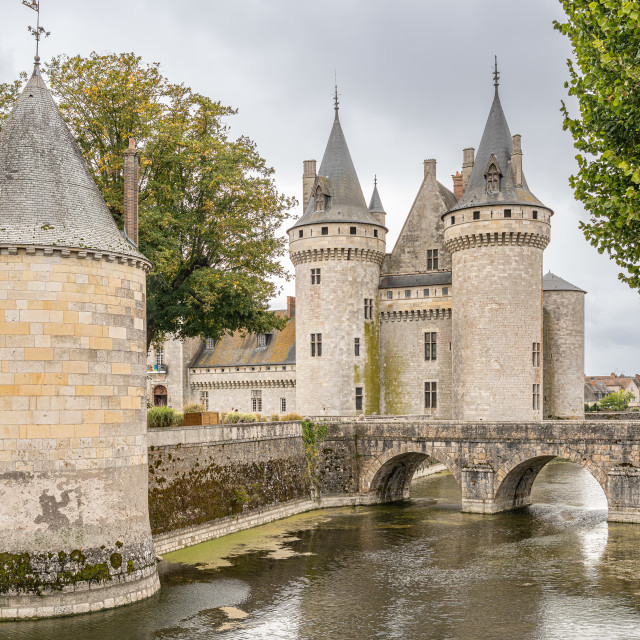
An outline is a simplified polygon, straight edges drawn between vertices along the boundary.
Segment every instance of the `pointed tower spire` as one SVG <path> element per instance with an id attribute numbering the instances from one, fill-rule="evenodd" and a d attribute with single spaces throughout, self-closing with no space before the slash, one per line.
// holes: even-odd
<path id="1" fill-rule="evenodd" d="M 370 213 L 386 213 L 382 204 L 377 187 L 377 176 L 374 176 L 374 189 L 370 200 L 369 209 Z"/>

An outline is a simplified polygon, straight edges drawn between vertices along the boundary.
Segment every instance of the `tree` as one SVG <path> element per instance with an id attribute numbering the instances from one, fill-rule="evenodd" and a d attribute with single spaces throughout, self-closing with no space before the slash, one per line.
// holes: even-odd
<path id="1" fill-rule="evenodd" d="M 600 253 L 607 252 L 622 269 L 618 277 L 636 290 L 640 288 L 640 0 L 561 0 L 568 19 L 565 23 L 554 22 L 555 28 L 570 39 L 576 61 L 568 60 L 570 79 L 565 85 L 578 101 L 581 117 L 573 118 L 563 102 L 564 129 L 571 131 L 577 151 L 578 173 L 569 179 L 577 199 L 583 203 L 591 218 L 580 225 L 585 236 Z"/>
<path id="2" fill-rule="evenodd" d="M 237 112 L 180 84 L 172 84 L 161 74 L 158 63 L 145 64 L 132 53 L 101 55 L 93 53 L 87 58 L 58 56 L 45 66 L 50 88 L 117 223 L 123 227 L 123 153 L 132 135 L 141 153 L 139 224 L 140 249 L 154 264 L 147 283 L 147 346 L 171 333 L 181 337 L 207 336 L 216 339 L 226 333 L 241 329 L 259 333 L 284 326 L 284 320 L 268 309 L 268 302 L 278 291 L 271 278 L 288 276 L 280 261 L 285 251 L 285 239 L 277 234 L 295 200 L 277 193 L 272 172 L 248 137 L 231 138 L 225 119 Z M 7 114 L 18 93 L 21 83 L 0 85 L 0 117 Z"/>
<path id="3" fill-rule="evenodd" d="M 617 411 L 624 411 L 627 409 L 629 402 L 634 398 L 633 393 L 624 391 L 622 388 L 616 392 L 610 394 L 601 399 L 599 403 L 600 408 Z"/>

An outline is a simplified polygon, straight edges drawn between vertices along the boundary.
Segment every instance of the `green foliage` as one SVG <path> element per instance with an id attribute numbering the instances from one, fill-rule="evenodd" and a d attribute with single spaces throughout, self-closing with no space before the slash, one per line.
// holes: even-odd
<path id="1" fill-rule="evenodd" d="M 315 423 L 311 421 L 303 420 L 301 424 L 302 428 L 302 436 L 304 447 L 306 466 L 306 477 L 313 491 L 317 491 L 319 487 L 319 480 L 317 475 L 320 456 L 322 449 L 322 443 L 328 434 L 328 424 L 321 422 Z"/>
<path id="2" fill-rule="evenodd" d="M 180 84 L 172 84 L 162 74 L 158 63 L 146 64 L 133 53 L 99 55 L 94 52 L 88 58 L 56 56 L 45 67 L 50 88 L 117 223 L 123 227 L 123 154 L 132 135 L 141 153 L 139 223 L 140 249 L 154 264 L 147 283 L 147 346 L 171 333 L 181 337 L 207 336 L 217 340 L 226 333 L 241 329 L 259 333 L 282 327 L 287 321 L 268 310 L 268 302 L 278 292 L 272 278 L 288 276 L 281 262 L 287 244 L 278 231 L 296 200 L 277 193 L 272 173 L 253 142 L 243 135 L 232 140 L 226 120 L 237 112 Z M 0 85 L 0 117 L 8 112 L 26 76 L 16 83 Z"/>
<path id="3" fill-rule="evenodd" d="M 577 199 L 582 202 L 590 216 L 589 222 L 580 223 L 585 236 L 600 253 L 607 252 L 623 270 L 618 277 L 634 289 L 640 289 L 640 90 L 640 0 L 561 0 L 568 20 L 564 23 L 555 22 L 555 28 L 570 39 L 576 61 L 568 60 L 570 79 L 566 84 L 570 95 L 577 96 L 580 112 L 580 118 L 570 117 L 567 107 L 563 103 L 564 129 L 571 131 L 577 151 L 578 173 L 569 179 Z"/>
<path id="4" fill-rule="evenodd" d="M 634 397 L 631 392 L 625 392 L 622 388 L 620 390 L 602 398 L 599 403 L 598 403 L 601 409 L 620 411 L 625 411 L 627 408 L 629 403 Z"/>
<path id="5" fill-rule="evenodd" d="M 230 412 L 225 414 L 222 420 L 223 424 L 249 423 L 259 421 L 255 414 L 248 413 L 234 412 Z"/>
<path id="6" fill-rule="evenodd" d="M 169 407 L 162 406 L 158 407 L 153 407 L 147 410 L 147 424 L 148 428 L 157 428 L 177 426 L 181 425 L 183 421 L 183 414 L 176 411 Z"/>
<path id="7" fill-rule="evenodd" d="M 192 403 L 192 404 L 185 405 L 183 408 L 183 413 L 188 413 L 193 412 L 197 413 L 204 412 L 205 410 L 204 405 L 196 403 Z"/>
<path id="8" fill-rule="evenodd" d="M 299 414 L 293 412 L 289 412 L 291 413 L 284 414 L 280 416 L 280 421 L 299 421 L 303 420 L 303 416 Z"/>

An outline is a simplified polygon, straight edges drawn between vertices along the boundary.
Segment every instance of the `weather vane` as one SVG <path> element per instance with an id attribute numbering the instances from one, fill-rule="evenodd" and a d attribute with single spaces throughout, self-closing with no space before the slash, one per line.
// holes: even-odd
<path id="1" fill-rule="evenodd" d="M 334 107 L 337 118 L 339 107 L 338 93 L 337 86 L 337 73 L 334 69 L 335 92 L 334 95 Z"/>
<path id="2" fill-rule="evenodd" d="M 36 29 L 29 25 L 28 30 L 35 38 L 36 42 L 36 50 L 35 61 L 39 63 L 39 42 L 42 37 L 48 37 L 51 32 L 46 31 L 44 27 L 40 26 L 39 20 L 40 16 L 40 0 L 22 0 L 23 5 L 37 12 L 37 24 Z"/>
<path id="3" fill-rule="evenodd" d="M 498 92 L 499 80 L 500 73 L 498 72 L 497 61 L 497 56 L 495 56 L 494 71 L 494 85 L 496 94 L 496 96 Z"/>

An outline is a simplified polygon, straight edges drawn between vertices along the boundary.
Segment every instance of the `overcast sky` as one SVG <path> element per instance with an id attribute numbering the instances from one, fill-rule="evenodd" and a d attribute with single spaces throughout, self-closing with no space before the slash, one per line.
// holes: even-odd
<path id="1" fill-rule="evenodd" d="M 431 0 L 226 0 L 112 0 L 105 2 L 78 0 L 41 0 L 42 24 L 53 33 L 40 46 L 44 60 L 53 55 L 133 51 L 149 62 L 158 61 L 167 77 L 240 110 L 230 121 L 233 135 L 247 135 L 257 142 L 259 151 L 275 169 L 278 189 L 301 200 L 302 160 L 321 160 L 332 123 L 334 70 L 337 74 L 342 124 L 367 202 L 377 173 L 380 195 L 387 212 L 388 248 L 390 252 L 423 178 L 423 159 L 437 157 L 437 178 L 451 189 L 451 175 L 461 168 L 463 147 L 478 147 L 493 96 L 492 76 L 493 56 L 498 55 L 501 101 L 512 133 L 522 133 L 524 171 L 531 191 L 556 213 L 552 220 L 552 240 L 544 255 L 544 268 L 586 290 L 586 373 L 597 374 L 640 372 L 640 297 L 617 280 L 617 266 L 589 245 L 577 227 L 585 213 L 568 186 L 568 176 L 577 169 L 570 135 L 562 131 L 561 100 L 566 97 L 568 42 L 552 28 L 552 20 L 564 18 L 557 0 L 457 0 L 453 3 Z M 35 14 L 16 0 L 1 0 L 0 82 L 13 80 L 21 70 L 29 70 L 34 45 L 25 27 L 35 24 Z M 293 282 L 288 282 L 275 306 L 283 308 L 285 295 L 294 293 Z"/>

